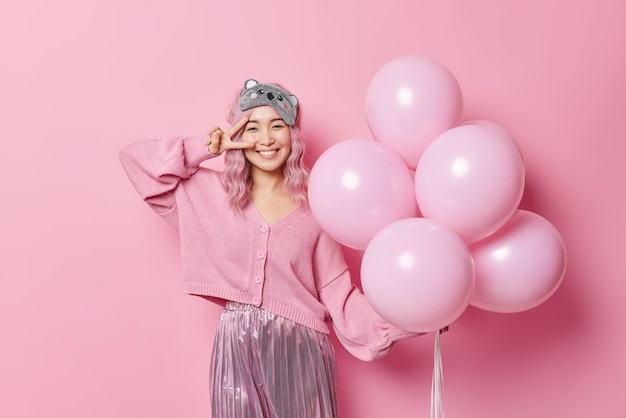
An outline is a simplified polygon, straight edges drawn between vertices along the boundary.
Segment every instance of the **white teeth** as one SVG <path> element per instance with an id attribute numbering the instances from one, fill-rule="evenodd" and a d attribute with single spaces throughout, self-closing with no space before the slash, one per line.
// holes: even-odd
<path id="1" fill-rule="evenodd" d="M 271 150 L 273 151 L 259 151 L 260 154 L 264 156 L 270 156 L 276 153 L 277 151 L 275 150 Z"/>

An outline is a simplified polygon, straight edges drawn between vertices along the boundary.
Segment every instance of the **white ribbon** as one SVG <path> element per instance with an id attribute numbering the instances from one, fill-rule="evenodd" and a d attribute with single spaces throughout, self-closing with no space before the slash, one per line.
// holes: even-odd
<path id="1" fill-rule="evenodd" d="M 431 391 L 431 409 L 430 418 L 444 418 L 443 399 L 443 372 L 440 342 L 440 336 L 443 331 L 444 330 L 440 329 L 436 332 L 435 340 L 434 357 L 434 362 Z"/>

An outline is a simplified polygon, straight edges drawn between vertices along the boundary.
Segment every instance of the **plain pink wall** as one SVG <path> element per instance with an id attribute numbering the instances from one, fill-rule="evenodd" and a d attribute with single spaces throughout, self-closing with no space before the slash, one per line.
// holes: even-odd
<path id="1" fill-rule="evenodd" d="M 245 78 L 282 82 L 300 96 L 311 162 L 332 144 L 348 138 L 369 137 L 363 102 L 370 79 L 385 62 L 405 54 L 425 54 L 442 62 L 457 75 L 465 98 L 464 120 L 485 119 L 503 124 L 520 142 L 527 162 L 527 182 L 522 207 L 543 215 L 555 225 L 566 241 L 569 257 L 567 276 L 558 292 L 544 304 L 528 312 L 504 315 L 469 308 L 442 338 L 445 381 L 444 403 L 448 417 L 480 418 L 525 417 L 626 417 L 626 341 L 625 172 L 626 3 L 621 0 L 439 1 L 301 1 L 29 0 L 3 3 L 0 12 L 0 165 L 2 202 L 0 206 L 0 418 L 209 417 L 207 369 L 218 308 L 182 293 L 177 235 L 136 196 L 118 163 L 117 150 L 123 144 L 145 136 L 202 133 L 215 124 L 223 124 L 224 106 Z M 368 364 L 351 357 L 338 345 L 342 418 L 428 417 L 434 336 L 401 342 L 387 358 Z M 356 282 L 361 254 L 347 250 Z"/>

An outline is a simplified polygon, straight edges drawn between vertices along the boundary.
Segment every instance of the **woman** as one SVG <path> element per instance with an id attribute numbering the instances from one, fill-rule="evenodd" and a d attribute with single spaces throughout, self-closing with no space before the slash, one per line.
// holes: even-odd
<path id="1" fill-rule="evenodd" d="M 185 292 L 225 303 L 216 334 L 211 365 L 212 417 L 337 417 L 335 354 L 329 338 L 328 323 L 332 323 L 339 340 L 356 357 L 368 361 L 385 355 L 399 339 L 416 335 L 396 328 L 378 316 L 360 291 L 353 284 L 340 246 L 318 227 L 306 200 L 307 172 L 303 164 L 304 147 L 299 138 L 300 116 L 297 98 L 279 85 L 248 80 L 229 109 L 229 131 L 214 127 L 206 138 L 186 137 L 136 142 L 122 149 L 120 157 L 128 176 L 142 198 L 159 214 L 180 231 Z M 201 162 L 223 154 L 225 166 L 223 173 L 200 166 Z"/>

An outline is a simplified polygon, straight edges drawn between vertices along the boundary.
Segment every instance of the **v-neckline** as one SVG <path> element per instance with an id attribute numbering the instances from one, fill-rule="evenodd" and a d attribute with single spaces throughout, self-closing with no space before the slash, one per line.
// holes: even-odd
<path id="1" fill-rule="evenodd" d="M 247 213 L 251 215 L 258 220 L 264 224 L 270 227 L 274 228 L 284 223 L 290 218 L 294 217 L 297 213 L 301 211 L 306 204 L 307 203 L 303 203 L 299 205 L 291 211 L 277 220 L 271 223 L 266 220 L 258 209 L 250 199 L 246 208 Z"/>

